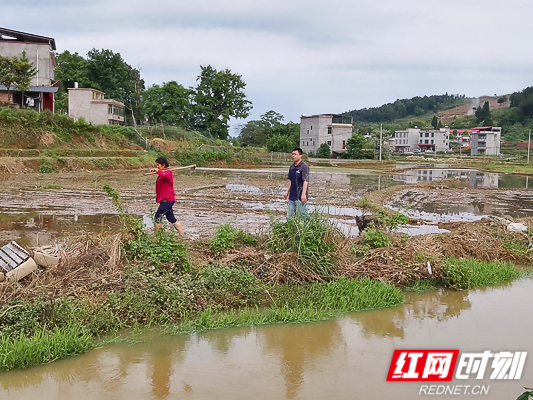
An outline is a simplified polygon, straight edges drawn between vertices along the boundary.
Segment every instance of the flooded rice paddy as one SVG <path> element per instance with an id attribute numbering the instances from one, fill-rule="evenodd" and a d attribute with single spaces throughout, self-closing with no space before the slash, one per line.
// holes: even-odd
<path id="1" fill-rule="evenodd" d="M 506 176 L 470 170 L 453 170 L 444 165 L 439 168 L 417 168 L 390 175 L 361 173 L 352 173 L 346 168 L 313 168 L 311 174 L 310 209 L 329 213 L 334 223 L 349 237 L 360 234 L 353 219 L 364 212 L 356 206 L 358 200 L 374 191 L 394 187 L 406 187 L 390 197 L 385 204 L 389 208 L 407 213 L 410 217 L 430 222 L 475 221 L 489 215 L 517 218 L 533 215 L 533 194 L 524 188 L 529 186 L 529 177 Z M 63 235 L 112 231 L 116 229 L 115 209 L 102 191 L 103 184 L 109 184 L 119 192 L 127 204 L 129 212 L 143 217 L 148 229 L 152 226 L 150 215 L 155 211 L 154 192 L 154 178 L 135 171 L 91 172 L 53 174 L 26 174 L 1 177 L 0 202 L 0 245 L 14 239 L 28 245 L 47 244 Z M 219 224 L 230 223 L 237 228 L 258 234 L 268 229 L 271 216 L 284 216 L 286 204 L 282 197 L 286 187 L 286 169 L 258 170 L 219 170 L 212 168 L 199 168 L 192 176 L 176 175 L 176 213 L 184 225 L 186 233 L 194 239 L 211 235 Z M 411 235 L 441 232 L 437 227 L 421 224 L 421 226 L 400 228 L 403 232 Z M 421 182 L 434 182 L 437 186 L 442 181 L 442 186 L 427 188 L 412 185 Z"/>

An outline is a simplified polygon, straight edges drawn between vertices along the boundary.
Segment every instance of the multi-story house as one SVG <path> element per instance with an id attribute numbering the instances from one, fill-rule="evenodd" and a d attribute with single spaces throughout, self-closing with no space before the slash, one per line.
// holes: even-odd
<path id="1" fill-rule="evenodd" d="M 83 118 L 88 122 L 97 125 L 114 125 L 123 124 L 125 119 L 125 104 L 112 99 L 105 99 L 105 93 L 91 88 L 81 88 L 75 83 L 75 88 L 68 88 L 69 101 L 68 102 L 68 116 L 75 119 Z"/>
<path id="2" fill-rule="evenodd" d="M 47 110 L 54 111 L 54 94 L 59 88 L 58 82 L 54 80 L 54 71 L 56 64 L 54 53 L 56 49 L 55 40 L 51 38 L 23 32 L 16 31 L 0 27 L 0 55 L 4 57 L 16 57 L 21 58 L 24 54 L 33 65 L 38 72 L 33 78 L 31 84 L 31 88 L 26 92 L 22 93 L 14 91 L 10 87 L 11 95 L 11 103 L 18 105 L 20 107 L 29 107 L 38 111 Z M 0 102 L 9 102 L 7 87 L 0 84 Z"/>
<path id="3" fill-rule="evenodd" d="M 311 152 L 316 153 L 321 144 L 326 143 L 329 145 L 333 156 L 337 156 L 346 151 L 346 142 L 352 137 L 353 123 L 353 117 L 333 114 L 321 114 L 309 116 L 302 115 L 300 125 L 300 147 L 307 153 Z"/>
<path id="4" fill-rule="evenodd" d="M 500 155 L 501 127 L 496 127 L 488 126 L 486 127 L 478 127 L 470 129 L 471 143 L 471 155 Z"/>
<path id="5" fill-rule="evenodd" d="M 450 129 L 447 127 L 436 130 L 423 130 L 416 127 L 400 131 L 395 131 L 394 138 L 394 152 L 442 152 L 449 151 L 449 143 Z"/>

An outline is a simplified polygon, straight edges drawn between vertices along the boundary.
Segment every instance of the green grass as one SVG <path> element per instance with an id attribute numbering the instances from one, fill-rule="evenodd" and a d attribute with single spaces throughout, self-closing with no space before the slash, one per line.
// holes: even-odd
<path id="1" fill-rule="evenodd" d="M 0 370 L 6 371 L 16 369 L 21 369 L 54 361 L 73 355 L 84 353 L 94 347 L 91 335 L 78 326 L 67 326 L 62 328 L 57 328 L 52 331 L 48 331 L 44 329 L 37 330 L 32 337 L 19 336 L 15 338 L 3 337 L 0 340 Z"/>
<path id="2" fill-rule="evenodd" d="M 446 287 L 458 290 L 462 290 L 489 285 L 521 277 L 524 273 L 517 266 L 510 262 L 487 262 L 474 259 L 457 259 L 452 257 L 448 259 L 442 269 L 443 275 L 442 283 Z"/>
<path id="3" fill-rule="evenodd" d="M 343 236 L 339 231 L 329 220 L 327 215 L 317 212 L 313 212 L 307 217 L 301 217 L 289 218 L 285 221 L 277 219 L 271 220 L 271 233 L 264 243 L 264 247 L 269 250 L 276 253 L 291 252 L 296 253 L 299 266 L 304 269 L 310 270 L 322 278 L 330 278 L 334 265 L 336 245 Z"/>
<path id="4" fill-rule="evenodd" d="M 256 309 L 247 308 L 237 311 L 233 309 L 226 312 L 216 313 L 211 309 L 204 310 L 192 318 L 186 318 L 182 323 L 171 328 L 169 333 L 176 334 L 239 326 L 258 325 L 279 323 L 310 322 L 320 321 L 347 312 L 395 306 L 404 302 L 404 297 L 400 290 L 394 286 L 367 278 L 349 280 L 341 277 L 331 282 L 325 283 L 316 283 L 303 286 L 282 286 L 272 289 L 273 306 L 265 309 L 254 308 Z"/>
<path id="5" fill-rule="evenodd" d="M 208 243 L 211 249 L 216 253 L 221 253 L 234 248 L 237 242 L 242 244 L 255 245 L 259 240 L 253 235 L 233 227 L 228 223 L 216 227 L 214 236 L 210 239 Z"/>

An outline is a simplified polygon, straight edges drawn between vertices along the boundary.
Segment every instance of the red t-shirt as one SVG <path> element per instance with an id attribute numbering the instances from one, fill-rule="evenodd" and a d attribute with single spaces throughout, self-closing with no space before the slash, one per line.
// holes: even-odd
<path id="1" fill-rule="evenodd" d="M 173 180 L 173 175 L 172 171 L 168 170 L 157 170 L 158 177 L 156 183 L 156 202 L 158 203 L 162 200 L 175 201 L 174 185 Z"/>

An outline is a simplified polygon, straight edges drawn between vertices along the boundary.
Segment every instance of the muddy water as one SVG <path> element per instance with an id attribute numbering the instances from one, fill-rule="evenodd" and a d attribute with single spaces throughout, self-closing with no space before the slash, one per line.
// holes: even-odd
<path id="1" fill-rule="evenodd" d="M 350 314 L 320 323 L 277 325 L 228 329 L 174 337 L 154 335 L 146 338 L 146 343 L 133 345 L 121 344 L 109 345 L 85 354 L 27 370 L 0 374 L 0 398 L 9 400 L 126 399 L 364 399 L 380 398 L 409 399 L 420 398 L 421 382 L 385 382 L 394 349 L 458 349 L 462 352 L 530 351 L 520 380 L 489 380 L 491 368 L 482 380 L 470 379 L 439 383 L 449 385 L 483 385 L 488 394 L 476 397 L 487 399 L 515 399 L 522 391 L 522 386 L 533 385 L 533 345 L 531 339 L 533 324 L 529 309 L 533 301 L 533 279 L 524 279 L 499 286 L 466 292 L 444 291 L 408 295 L 406 304 L 392 308 Z M 450 396 L 438 398 L 464 398 L 469 396 Z"/>

